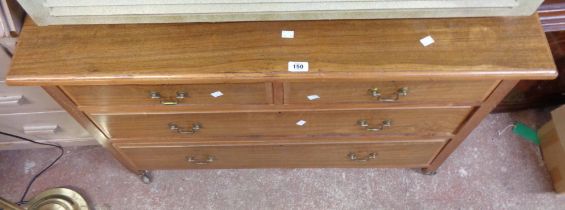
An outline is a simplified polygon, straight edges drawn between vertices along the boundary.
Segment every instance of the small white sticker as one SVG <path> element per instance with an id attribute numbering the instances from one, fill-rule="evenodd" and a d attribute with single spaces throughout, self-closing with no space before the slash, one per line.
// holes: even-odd
<path id="1" fill-rule="evenodd" d="M 300 121 L 296 122 L 296 125 L 301 126 L 302 126 L 306 124 L 306 121 L 302 120 L 298 120 Z"/>
<path id="2" fill-rule="evenodd" d="M 321 97 L 317 95 L 310 95 L 306 97 L 310 100 L 310 101 L 319 99 Z"/>
<path id="3" fill-rule="evenodd" d="M 308 72 L 309 68 L 308 62 L 301 62 L 289 61 L 288 64 L 288 71 L 291 72 Z"/>
<path id="4" fill-rule="evenodd" d="M 294 31 L 283 30 L 281 33 L 281 37 L 284 38 L 290 39 L 294 38 Z"/>
<path id="5" fill-rule="evenodd" d="M 421 44 L 425 47 L 426 47 L 434 43 L 435 41 L 431 36 L 427 36 L 421 39 L 420 40 Z"/>
<path id="6" fill-rule="evenodd" d="M 211 94 L 209 94 L 215 98 L 222 96 L 223 96 L 223 93 L 220 91 L 216 91 L 212 93 Z"/>

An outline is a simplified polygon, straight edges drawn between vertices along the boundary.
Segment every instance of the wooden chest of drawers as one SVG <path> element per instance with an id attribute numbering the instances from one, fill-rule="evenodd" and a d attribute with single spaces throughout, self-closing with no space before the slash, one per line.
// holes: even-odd
<path id="1" fill-rule="evenodd" d="M 556 70 L 537 16 L 526 17 L 407 20 L 373 20 L 178 24 L 61 26 L 36 27 L 28 20 L 23 30 L 8 81 L 12 85 L 41 85 L 130 170 L 141 171 L 154 169 L 203 168 L 332 167 L 403 167 L 420 168 L 433 173 L 477 125 L 520 79 L 551 79 L 556 77 Z M 292 61 L 309 62 L 308 72 L 289 72 L 287 64 Z M 281 39 L 281 30 L 294 30 L 296 35 L 294 39 Z M 431 35 L 436 42 L 428 46 L 421 45 L 419 39 Z"/>

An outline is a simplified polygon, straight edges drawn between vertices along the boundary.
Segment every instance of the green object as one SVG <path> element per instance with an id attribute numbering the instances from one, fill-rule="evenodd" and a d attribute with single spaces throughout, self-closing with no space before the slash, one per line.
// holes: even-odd
<path id="1" fill-rule="evenodd" d="M 537 137 L 537 132 L 533 129 L 522 123 L 518 122 L 517 121 L 514 125 L 513 130 L 512 128 L 513 133 L 537 145 L 541 144 L 540 143 L 540 140 L 538 136 Z"/>

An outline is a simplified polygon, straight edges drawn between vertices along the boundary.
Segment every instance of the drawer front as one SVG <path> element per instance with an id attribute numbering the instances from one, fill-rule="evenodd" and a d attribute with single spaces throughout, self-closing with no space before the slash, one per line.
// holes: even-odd
<path id="1" fill-rule="evenodd" d="M 63 109 L 43 90 L 39 87 L 22 87 L 6 86 L 4 82 L 0 82 L 0 114 L 26 113 L 33 112 L 58 111 Z"/>
<path id="2" fill-rule="evenodd" d="M 72 139 L 82 138 L 86 138 L 90 137 L 89 133 L 84 129 L 65 111 L 59 111 L 55 112 L 36 113 L 20 114 L 4 114 L 0 115 L 0 127 L 10 133 L 27 137 L 36 140 Z"/>
<path id="3" fill-rule="evenodd" d="M 363 82 L 358 82 L 294 82 L 286 83 L 285 88 L 285 97 L 284 102 L 287 104 L 315 104 L 348 103 L 478 103 L 484 100 L 499 82 L 493 81 L 391 81 Z"/>
<path id="4" fill-rule="evenodd" d="M 425 167 L 437 154 L 445 144 L 445 140 L 428 140 L 424 141 L 371 143 L 339 144 L 280 145 L 227 146 L 194 146 L 178 144 L 166 145 L 153 145 L 115 144 L 119 151 L 139 169 L 169 169 L 198 168 L 297 168 L 308 167 L 315 168 L 380 167 Z"/>
<path id="5" fill-rule="evenodd" d="M 403 135 L 418 134 L 427 135 L 452 133 L 466 117 L 472 108 L 446 108 L 444 109 L 401 109 L 379 110 L 349 111 L 284 112 L 256 113 L 218 113 L 196 114 L 183 114 L 179 113 L 169 114 L 94 115 L 90 117 L 112 138 L 184 138 L 217 137 L 256 136 L 283 136 L 338 135 Z M 389 125 L 384 124 L 388 119 Z"/>
<path id="6" fill-rule="evenodd" d="M 252 83 L 248 84 L 211 84 L 179 85 L 132 85 L 110 86 L 65 86 L 61 88 L 80 106 L 108 106 L 131 105 L 135 106 L 144 105 L 180 105 L 203 104 L 268 104 L 272 103 L 272 86 L 268 83 Z"/>

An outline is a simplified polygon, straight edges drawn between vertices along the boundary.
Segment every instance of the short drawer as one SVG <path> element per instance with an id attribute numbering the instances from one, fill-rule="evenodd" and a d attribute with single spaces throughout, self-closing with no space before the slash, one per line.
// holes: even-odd
<path id="1" fill-rule="evenodd" d="M 338 168 L 361 167 L 426 167 L 442 148 L 446 140 L 424 140 L 422 141 L 396 142 L 368 143 L 342 144 L 263 145 L 250 145 L 236 146 L 232 145 L 200 146 L 177 144 L 151 144 L 147 145 L 125 144 L 114 144 L 117 149 L 138 169 L 160 169 L 209 168 Z"/>
<path id="2" fill-rule="evenodd" d="M 0 127 L 6 132 L 27 137 L 36 140 L 70 139 L 85 138 L 90 137 L 89 133 L 84 129 L 65 111 L 58 111 L 56 112 L 33 113 L 19 114 L 4 114 L 0 115 Z"/>
<path id="3" fill-rule="evenodd" d="M 411 135 L 415 134 L 428 135 L 447 135 L 452 133 L 466 117 L 472 108 L 431 108 L 429 109 L 395 109 L 352 111 L 328 111 L 294 112 L 244 113 L 222 113 L 190 114 L 182 113 L 160 114 L 137 114 L 91 115 L 92 120 L 105 132 L 113 138 L 147 138 L 156 139 L 165 138 L 235 137 L 242 136 L 293 136 L 332 135 Z"/>
<path id="4" fill-rule="evenodd" d="M 58 111 L 63 109 L 41 88 L 39 87 L 24 87 L 6 86 L 4 82 L 0 82 L 0 114 L 26 113 L 33 112 Z"/>
<path id="5" fill-rule="evenodd" d="M 108 106 L 131 105 L 135 106 L 168 105 L 214 104 L 269 104 L 273 102 L 272 95 L 272 86 L 268 83 L 251 83 L 247 84 L 205 84 L 183 85 L 128 85 L 106 86 L 64 86 L 63 89 L 78 106 Z"/>
<path id="6" fill-rule="evenodd" d="M 479 103 L 486 98 L 498 83 L 497 81 L 384 81 L 366 82 L 364 81 L 352 82 L 329 81 L 331 82 L 293 82 L 285 83 L 285 97 L 284 102 L 287 104 L 311 104 L 354 103 L 440 103 L 446 104 L 457 103 Z"/>

